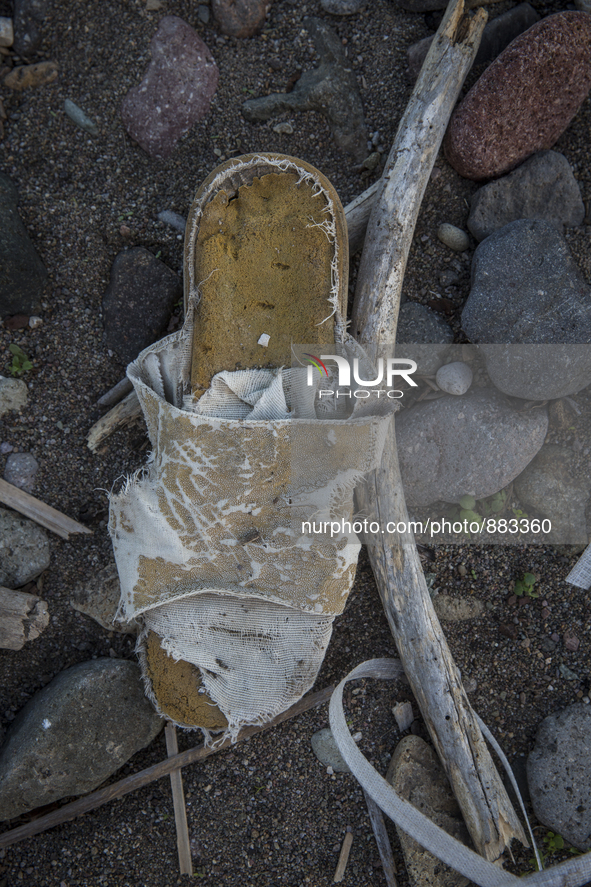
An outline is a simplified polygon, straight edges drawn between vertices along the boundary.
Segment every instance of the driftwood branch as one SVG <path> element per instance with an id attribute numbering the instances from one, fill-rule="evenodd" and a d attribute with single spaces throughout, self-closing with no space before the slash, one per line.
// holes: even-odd
<path id="1" fill-rule="evenodd" d="M 127 395 L 93 425 L 87 437 L 87 445 L 92 452 L 96 453 L 104 440 L 118 429 L 130 423 L 141 416 L 141 410 L 137 396 L 134 391 Z"/>
<path id="2" fill-rule="evenodd" d="M 121 797 L 138 789 L 183 767 L 204 759 L 233 745 L 230 738 L 215 747 L 198 746 L 174 755 L 165 760 L 65 805 L 54 811 L 25 824 L 0 834 L 0 849 L 41 833 L 55 826 L 74 819 L 101 806 L 110 801 Z M 288 720 L 329 701 L 335 686 L 330 686 L 320 691 L 307 695 L 267 724 L 245 728 L 239 733 L 237 741 L 262 733 Z"/>
<path id="3" fill-rule="evenodd" d="M 180 874 L 193 875 L 191 853 L 182 778 L 182 770 L 178 768 L 170 773 L 170 777 L 174 811 Z M 178 754 L 178 747 L 175 724 L 168 722 L 165 727 L 165 735 L 168 757 L 173 757 Z"/>
<path id="4" fill-rule="evenodd" d="M 412 534 L 368 540 L 369 553 L 382 601 L 405 671 L 478 851 L 489 860 L 497 859 L 514 836 L 526 845 L 525 835 L 493 763 L 469 703 L 430 598 Z M 395 341 L 402 285 L 410 246 L 422 198 L 453 107 L 477 50 L 487 14 L 481 9 L 471 19 L 464 11 L 463 0 L 452 0 L 427 56 L 399 128 L 382 177 L 380 191 L 370 219 L 357 282 L 352 330 L 361 343 L 391 346 Z M 400 478 L 395 439 L 392 434 L 385 448 L 382 466 L 359 496 L 359 507 L 385 527 L 388 521 L 406 522 L 408 518 Z"/>
<path id="5" fill-rule="evenodd" d="M 131 382 L 126 376 L 97 400 L 97 406 L 104 407 L 110 407 L 116 404 L 134 389 Z"/>
<path id="6" fill-rule="evenodd" d="M 365 798 L 371 823 L 379 853 L 386 882 L 387 887 L 398 887 L 396 876 L 397 871 L 382 811 L 372 798 L 364 791 Z"/>
<path id="7" fill-rule="evenodd" d="M 49 623 L 49 614 L 46 602 L 34 595 L 19 591 L 0 587 L 0 649 L 20 650 L 26 642 L 34 639 L 39 636 Z"/>
<path id="8" fill-rule="evenodd" d="M 92 530 L 80 523 L 70 518 L 36 498 L 4 480 L 0 479 L 0 502 L 29 518 L 65 539 L 68 539 L 70 534 L 82 533 L 91 534 Z"/>

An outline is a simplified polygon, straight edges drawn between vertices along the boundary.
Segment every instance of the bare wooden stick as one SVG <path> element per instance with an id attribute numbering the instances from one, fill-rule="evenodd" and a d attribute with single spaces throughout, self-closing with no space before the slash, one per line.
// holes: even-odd
<path id="1" fill-rule="evenodd" d="M 141 416 L 141 410 L 136 393 L 133 391 L 122 400 L 92 426 L 87 437 L 87 445 L 91 451 L 96 453 L 103 441 L 119 428 L 130 423 Z"/>
<path id="2" fill-rule="evenodd" d="M 16 590 L 11 590 L 0 586 L 0 649 L 20 650 L 28 640 L 32 640 L 39 636 L 49 623 L 49 614 L 46 602 L 34 595 Z"/>
<path id="3" fill-rule="evenodd" d="M 342 881 L 344 876 L 353 840 L 353 835 L 352 830 L 348 829 L 342 844 L 338 862 L 333 881 L 333 883 L 338 883 Z"/>
<path id="4" fill-rule="evenodd" d="M 103 407 L 109 407 L 116 404 L 132 391 L 133 387 L 131 381 L 126 377 L 120 381 L 97 400 L 97 405 Z"/>
<path id="5" fill-rule="evenodd" d="M 469 703 L 430 598 L 413 538 L 411 533 L 368 540 L 370 558 L 390 627 L 405 671 L 478 851 L 489 860 L 497 859 L 514 836 L 526 844 L 525 835 L 493 763 Z M 430 49 L 402 119 L 382 177 L 382 186 L 370 218 L 358 278 L 353 315 L 353 332 L 362 343 L 394 345 L 396 329 L 404 273 L 421 201 L 453 107 L 477 50 L 487 16 L 481 9 L 471 19 L 464 13 L 463 0 L 452 0 Z M 386 445 L 381 467 L 360 493 L 358 506 L 385 528 L 387 521 L 408 522 L 399 470 L 395 439 L 392 434 Z"/>
<path id="6" fill-rule="evenodd" d="M 364 790 L 364 794 L 372 827 L 378 848 L 386 882 L 388 887 L 398 887 L 395 875 L 397 870 L 386 828 L 382 811 L 371 797 Z"/>
<path id="7" fill-rule="evenodd" d="M 202 746 L 186 750 L 139 772 L 63 806 L 57 810 L 0 835 L 0 849 L 45 831 L 95 809 L 112 800 L 119 798 L 171 773 L 175 770 L 204 759 L 232 745 L 231 740 L 228 739 L 215 748 Z M 306 696 L 267 724 L 244 728 L 237 737 L 239 741 L 266 731 L 282 723 L 330 700 L 334 686 L 330 686 L 322 690 Z"/>
<path id="8" fill-rule="evenodd" d="M 369 218 L 382 183 L 378 180 L 361 194 L 346 206 L 344 210 L 347 222 L 349 246 L 349 252 L 351 256 L 358 251 L 362 247 Z"/>
<path id="9" fill-rule="evenodd" d="M 80 533 L 91 534 L 92 530 L 80 523 L 70 518 L 36 498 L 0 478 L 0 502 L 17 511 L 65 539 L 68 539 L 70 534 Z"/>
<path id="10" fill-rule="evenodd" d="M 182 773 L 180 768 L 170 772 L 170 777 L 174 810 L 180 873 L 192 876 L 192 862 L 182 778 Z M 165 734 L 168 758 L 178 755 L 178 747 L 175 724 L 168 722 L 165 727 Z"/>

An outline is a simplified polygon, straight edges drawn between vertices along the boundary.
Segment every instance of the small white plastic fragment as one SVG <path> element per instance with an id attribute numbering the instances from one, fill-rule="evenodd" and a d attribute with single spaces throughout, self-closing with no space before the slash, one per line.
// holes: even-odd
<path id="1" fill-rule="evenodd" d="M 261 345 L 261 346 L 267 348 L 270 340 L 270 335 L 263 333 L 260 337 L 257 344 Z"/>

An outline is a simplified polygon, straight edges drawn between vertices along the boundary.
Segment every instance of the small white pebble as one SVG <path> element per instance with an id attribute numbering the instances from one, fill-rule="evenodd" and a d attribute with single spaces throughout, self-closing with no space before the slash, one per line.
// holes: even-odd
<path id="1" fill-rule="evenodd" d="M 591 699 L 587 696 L 585 696 L 582 698 L 582 702 L 585 704 L 590 704 Z"/>
<path id="2" fill-rule="evenodd" d="M 471 368 L 467 364 L 457 361 L 442 366 L 437 372 L 436 377 L 436 383 L 442 391 L 455 396 L 460 396 L 466 393 L 472 384 L 473 376 Z"/>
<path id="3" fill-rule="evenodd" d="M 334 774 L 334 770 L 333 770 L 332 766 L 328 766 L 327 769 L 327 773 L 328 775 L 332 775 Z"/>
<path id="4" fill-rule="evenodd" d="M 270 340 L 270 335 L 263 333 L 260 337 L 257 344 L 261 345 L 261 346 L 267 348 Z"/>
<path id="5" fill-rule="evenodd" d="M 284 134 L 289 135 L 293 134 L 294 130 L 292 125 L 286 122 L 281 122 L 283 123 L 279 123 L 273 127 L 273 131 L 278 134 Z"/>
<path id="6" fill-rule="evenodd" d="M 362 733 L 360 732 L 356 732 L 352 737 L 355 742 L 359 742 L 362 738 Z"/>
<path id="7" fill-rule="evenodd" d="M 51 727 L 51 723 L 49 719 L 45 718 L 42 722 L 42 726 L 45 731 Z"/>
<path id="8" fill-rule="evenodd" d="M 36 329 L 41 326 L 43 322 L 41 317 L 33 315 L 29 317 L 29 327 L 32 329 Z"/>
<path id="9" fill-rule="evenodd" d="M 437 231 L 437 236 L 440 241 L 451 249 L 458 252 L 463 252 L 469 248 L 470 242 L 468 234 L 460 228 L 449 223 L 445 223 L 440 225 Z"/>

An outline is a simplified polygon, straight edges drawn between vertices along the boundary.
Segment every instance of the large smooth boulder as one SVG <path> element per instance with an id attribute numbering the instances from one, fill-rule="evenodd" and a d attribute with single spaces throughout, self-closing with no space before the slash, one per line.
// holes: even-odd
<path id="1" fill-rule="evenodd" d="M 144 695 L 139 665 L 125 660 L 98 659 L 74 666 L 62 672 L 32 698 L 18 714 L 10 728 L 0 754 L 0 820 L 12 819 L 30 810 L 68 796 L 84 794 L 93 790 L 118 769 L 136 752 L 150 743 L 161 729 L 163 722 Z"/>
<path id="2" fill-rule="evenodd" d="M 546 409 L 518 412 L 497 390 L 486 389 L 473 389 L 464 396 L 447 395 L 437 400 L 420 403 L 398 414 L 395 419 L 399 461 L 405 497 L 409 505 L 423 506 L 441 500 L 457 504 L 465 494 L 479 499 L 491 496 L 509 484 L 534 457 L 543 445 L 548 423 Z"/>

